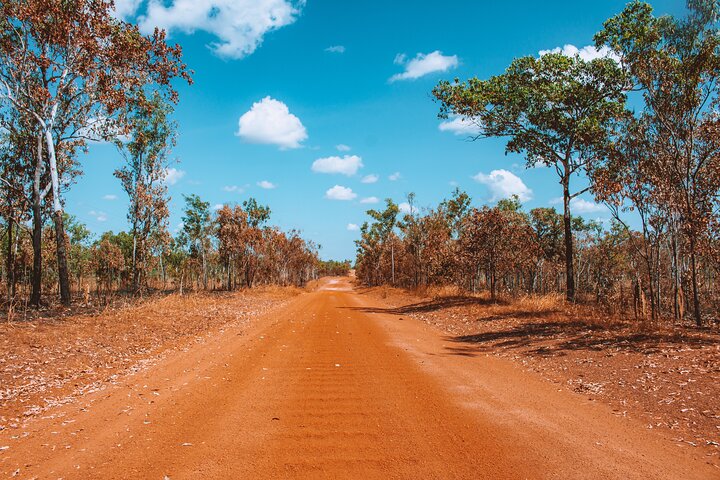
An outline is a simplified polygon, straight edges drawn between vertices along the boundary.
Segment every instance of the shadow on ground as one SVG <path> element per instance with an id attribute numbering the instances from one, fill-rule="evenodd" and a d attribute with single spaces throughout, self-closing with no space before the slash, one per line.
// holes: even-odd
<path id="1" fill-rule="evenodd" d="M 361 312 L 397 315 L 430 314 L 435 323 L 453 323 L 443 316 L 443 310 L 460 307 L 487 307 L 488 311 L 478 310 L 469 310 L 464 314 L 475 319 L 482 332 L 444 337 L 457 346 L 447 347 L 447 352 L 453 355 L 472 356 L 497 350 L 517 350 L 526 355 L 553 356 L 562 356 L 571 351 L 592 351 L 629 352 L 645 354 L 657 353 L 664 348 L 697 348 L 720 344 L 720 333 L 713 329 L 691 329 L 680 327 L 659 328 L 655 326 L 632 322 L 585 320 L 570 318 L 557 309 L 537 310 L 513 310 L 507 302 L 493 302 L 488 299 L 466 296 L 450 296 L 394 307 L 345 307 Z M 478 312 L 489 314 L 479 316 Z"/>
<path id="2" fill-rule="evenodd" d="M 600 324 L 581 321 L 553 321 L 525 323 L 501 329 L 473 334 L 446 337 L 447 340 L 460 345 L 456 347 L 446 347 L 450 353 L 464 356 L 501 349 L 512 349 L 523 350 L 525 354 L 544 356 L 561 356 L 570 351 L 586 350 L 590 351 L 629 352 L 644 354 L 658 353 L 661 349 L 683 347 L 697 348 L 720 344 L 720 336 L 716 332 L 646 331 L 638 331 L 641 327 L 625 323 Z M 512 317 L 519 318 L 515 313 Z"/>
<path id="3" fill-rule="evenodd" d="M 507 303 L 499 300 L 494 302 L 487 299 L 463 296 L 452 296 L 450 297 L 441 297 L 430 300 L 406 305 L 398 307 L 387 308 L 375 307 L 347 307 L 348 309 L 369 313 L 381 313 L 398 315 L 405 314 L 433 312 L 449 308 L 457 307 L 474 306 L 507 305 Z"/>

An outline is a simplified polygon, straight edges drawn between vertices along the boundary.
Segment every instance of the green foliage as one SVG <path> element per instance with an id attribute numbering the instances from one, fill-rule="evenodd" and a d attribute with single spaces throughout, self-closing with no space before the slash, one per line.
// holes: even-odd
<path id="1" fill-rule="evenodd" d="M 502 211 L 507 212 L 517 213 L 521 213 L 522 208 L 522 204 L 519 199 L 518 195 L 512 195 L 511 197 L 504 199 L 499 200 L 497 203 L 497 208 Z"/>
<path id="2" fill-rule="evenodd" d="M 181 241 L 188 246 L 191 256 L 196 256 L 200 255 L 208 241 L 211 227 L 210 204 L 202 200 L 197 194 L 183 195 L 186 204 L 182 220 L 183 224 L 182 231 L 183 233 Z"/>
<path id="3" fill-rule="evenodd" d="M 371 209 L 366 212 L 374 221 L 369 227 L 369 234 L 377 237 L 382 241 L 386 240 L 392 232 L 397 223 L 397 217 L 399 213 L 399 207 L 390 198 L 386 198 L 386 208 L 382 211 Z"/>
<path id="4" fill-rule="evenodd" d="M 610 58 L 601 58 L 586 62 L 578 56 L 570 57 L 560 54 L 548 54 L 537 58 L 529 56 L 515 59 L 504 73 L 486 80 L 473 78 L 463 83 L 442 81 L 431 92 L 441 104 L 439 117 L 446 118 L 450 115 L 458 115 L 476 124 L 480 132 L 478 138 L 507 137 L 506 151 L 525 155 L 528 167 L 540 162 L 546 165 L 553 165 L 564 161 L 579 165 L 595 152 L 604 148 L 609 126 L 624 113 L 627 78 L 622 69 Z"/>
<path id="5" fill-rule="evenodd" d="M 271 212 L 270 208 L 267 206 L 260 205 L 255 198 L 251 197 L 249 199 L 243 202 L 243 210 L 247 213 L 248 219 L 247 221 L 251 228 L 260 228 L 269 220 Z"/>

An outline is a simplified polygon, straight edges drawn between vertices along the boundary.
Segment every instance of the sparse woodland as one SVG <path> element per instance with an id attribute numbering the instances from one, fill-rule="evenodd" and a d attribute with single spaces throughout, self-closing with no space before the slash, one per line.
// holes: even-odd
<path id="1" fill-rule="evenodd" d="M 301 285 L 328 269 L 335 273 L 347 272 L 348 264 L 320 263 L 316 245 L 301 238 L 299 232 L 283 232 L 267 225 L 271 210 L 251 199 L 238 206 L 227 205 L 215 213 L 196 195 L 187 196 L 182 228 L 174 238 L 168 228 L 168 194 L 165 181 L 176 136 L 172 113 L 179 98 L 172 82 L 192 82 L 191 73 L 181 61 L 181 47 L 169 45 L 162 30 L 145 37 L 136 26 L 117 19 L 112 14 L 113 2 L 106 0 L 75 0 L 70 2 L 16 0 L 0 3 L 0 213 L 3 299 L 10 311 L 22 307 L 37 307 L 57 300 L 69 306 L 74 296 L 87 303 L 97 297 L 102 304 L 118 292 L 140 294 L 151 290 L 232 289 L 260 284 Z M 113 142 L 125 164 L 114 173 L 128 197 L 128 231 L 94 236 L 64 209 L 64 195 L 82 172 L 81 155 L 91 141 Z"/>
<path id="2" fill-rule="evenodd" d="M 476 128 L 472 141 L 492 137 L 505 138 L 507 152 L 523 155 L 529 169 L 541 164 L 556 171 L 563 208 L 536 208 L 525 212 L 516 198 L 499 201 L 498 205 L 473 208 L 467 195 L 460 191 L 434 208 L 418 209 L 412 194 L 409 198 L 410 211 L 401 215 L 398 206 L 389 199 L 383 211 L 368 211 L 371 221 L 362 226 L 356 267 L 359 279 L 367 285 L 390 284 L 407 287 L 454 284 L 468 291 L 488 290 L 492 298 L 539 294 L 564 294 L 568 301 L 588 302 L 641 319 L 686 319 L 700 325 L 717 321 L 718 303 L 720 176 L 720 137 L 718 81 L 720 72 L 717 1 L 689 1 L 686 18 L 656 17 L 648 4 L 634 0 L 617 16 L 607 20 L 595 39 L 601 57 L 590 60 L 553 53 L 516 59 L 504 73 L 486 80 L 442 81 L 433 90 L 442 118 L 458 118 Z M 573 199 L 589 193 L 612 211 L 612 224 L 589 221 L 572 214 Z"/>

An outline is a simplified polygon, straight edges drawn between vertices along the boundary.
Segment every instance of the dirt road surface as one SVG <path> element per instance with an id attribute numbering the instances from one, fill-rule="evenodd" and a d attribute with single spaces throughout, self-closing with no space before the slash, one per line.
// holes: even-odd
<path id="1" fill-rule="evenodd" d="M 453 352 L 451 343 L 439 333 L 416 320 L 380 313 L 376 302 L 352 290 L 347 279 L 330 279 L 317 291 L 301 295 L 284 308 L 258 319 L 251 329 L 230 329 L 189 350 L 171 355 L 144 372 L 127 376 L 120 385 L 87 395 L 21 427 L 0 432 L 0 472 L 10 478 L 65 479 L 247 479 L 284 478 L 541 479 L 720 479 L 720 471 L 693 452 L 630 420 L 613 416 L 609 408 L 557 387 L 503 359 Z"/>

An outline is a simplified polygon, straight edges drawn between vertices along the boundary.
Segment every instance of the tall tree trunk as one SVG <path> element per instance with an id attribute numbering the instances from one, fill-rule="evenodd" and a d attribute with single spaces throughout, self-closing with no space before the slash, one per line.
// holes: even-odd
<path id="1" fill-rule="evenodd" d="M 230 256 L 228 260 L 228 265 L 227 270 L 228 268 L 227 275 L 227 289 L 228 291 L 232 291 L 233 284 L 232 281 L 232 257 Z"/>
<path id="2" fill-rule="evenodd" d="M 392 284 L 394 287 L 395 283 L 395 269 L 394 250 L 394 241 L 391 245 L 391 260 L 392 280 Z"/>
<path id="3" fill-rule="evenodd" d="M 11 302 L 15 295 L 15 249 L 13 248 L 14 236 L 14 219 L 12 214 L 8 217 L 7 236 L 7 254 L 6 259 L 7 281 L 7 287 L 8 301 Z"/>
<path id="4" fill-rule="evenodd" d="M 132 288 L 134 295 L 138 292 L 140 288 L 139 283 L 139 273 L 137 261 L 137 225 L 135 220 L 133 220 L 132 233 L 133 240 L 132 261 Z M 137 211 L 134 212 L 134 218 L 137 218 Z"/>
<path id="5" fill-rule="evenodd" d="M 564 232 L 565 254 L 566 278 L 566 299 L 570 302 L 575 302 L 575 296 L 574 265 L 572 227 L 572 221 L 570 209 L 570 203 L 569 182 L 570 180 L 567 166 L 565 166 L 564 175 L 562 180 L 563 192 L 563 205 L 564 209 L 563 214 Z"/>
<path id="6" fill-rule="evenodd" d="M 491 298 L 491 300 L 494 304 L 496 300 L 496 278 L 494 268 L 492 268 L 490 272 L 489 278 L 490 282 Z"/>
<path id="7" fill-rule="evenodd" d="M 204 290 L 208 290 L 208 284 L 207 267 L 206 256 L 205 247 L 203 244 L 201 250 L 202 258 L 203 280 L 203 284 Z"/>
<path id="8" fill-rule="evenodd" d="M 46 128 L 45 132 L 46 144 L 48 151 L 49 168 L 51 179 L 53 198 L 53 213 L 55 226 L 57 250 L 58 271 L 61 303 L 66 306 L 69 306 L 71 302 L 69 272 L 67 265 L 67 255 L 63 217 L 63 210 L 60 198 L 59 177 L 55 147 L 51 130 Z"/>
<path id="9" fill-rule="evenodd" d="M 38 136 L 37 147 L 37 154 L 33 184 L 32 204 L 33 222 L 32 236 L 33 258 L 32 285 L 30 305 L 36 307 L 40 307 L 42 284 L 42 225 L 43 221 L 42 216 L 42 199 L 41 184 L 43 165 L 42 136 Z"/>
<path id="10" fill-rule="evenodd" d="M 695 241 L 692 235 L 690 236 L 691 260 L 691 278 L 693 294 L 693 302 L 694 318 L 697 326 L 702 326 L 702 321 L 697 278 L 697 271 L 695 247 Z"/>
<path id="11" fill-rule="evenodd" d="M 40 307 L 42 288 L 42 210 L 39 201 L 33 201 L 33 222 L 32 237 L 33 259 L 32 282 L 32 288 L 31 292 L 30 305 L 36 307 Z"/>
<path id="12" fill-rule="evenodd" d="M 64 227 L 63 213 L 61 210 L 55 212 L 54 217 L 56 240 L 59 282 L 61 303 L 66 306 L 69 306 L 71 302 L 71 297 L 69 276 L 69 272 L 67 264 L 67 246 Z"/>

